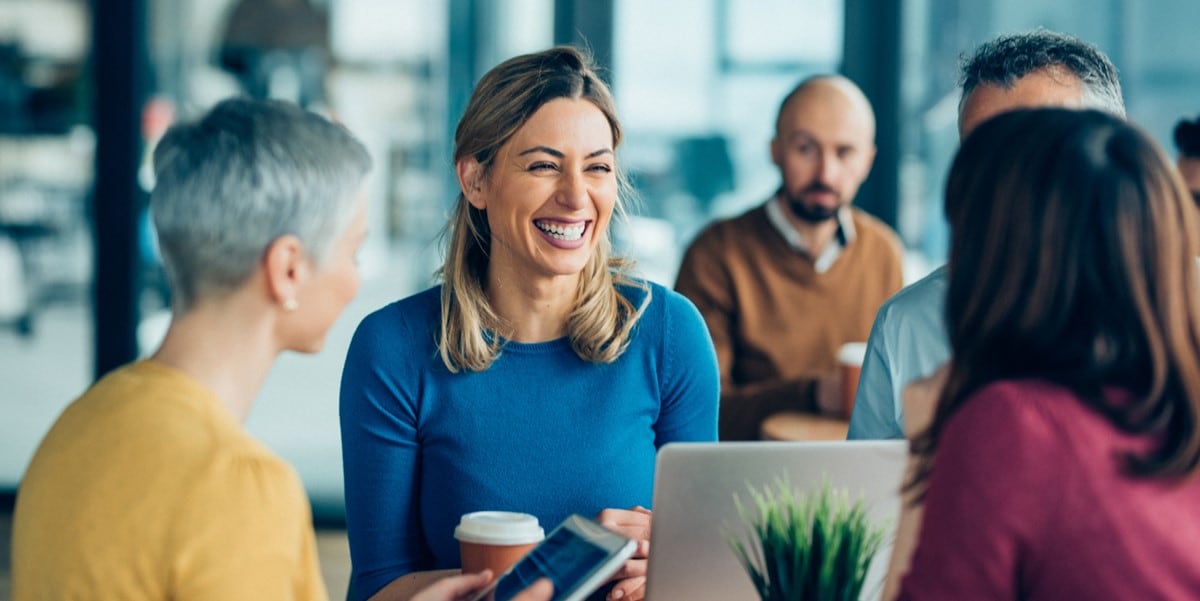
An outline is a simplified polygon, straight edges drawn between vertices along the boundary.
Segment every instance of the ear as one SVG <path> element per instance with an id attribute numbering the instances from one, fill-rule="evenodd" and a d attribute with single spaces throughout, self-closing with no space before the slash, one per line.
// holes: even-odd
<path id="1" fill-rule="evenodd" d="M 456 171 L 460 186 L 464 196 L 473 207 L 480 210 L 486 210 L 486 198 L 482 191 L 484 171 L 482 165 L 473 157 L 458 160 L 456 164 Z"/>
<path id="2" fill-rule="evenodd" d="M 263 259 L 266 283 L 272 302 L 280 306 L 296 301 L 303 281 L 308 277 L 309 264 L 304 254 L 302 245 L 295 235 L 285 235 L 276 239 L 268 246 Z"/>
<path id="3" fill-rule="evenodd" d="M 877 148 L 873 143 L 866 150 L 863 162 L 862 172 L 861 176 L 864 180 L 870 172 L 873 166 L 873 163 L 877 153 Z"/>
<path id="4" fill-rule="evenodd" d="M 782 143 L 778 137 L 773 137 L 770 143 L 770 153 L 772 161 L 777 167 L 782 167 L 782 156 L 783 152 Z"/>

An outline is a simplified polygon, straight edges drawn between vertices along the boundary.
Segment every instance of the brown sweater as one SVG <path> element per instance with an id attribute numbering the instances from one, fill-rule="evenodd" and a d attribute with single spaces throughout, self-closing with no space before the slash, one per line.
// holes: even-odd
<path id="1" fill-rule="evenodd" d="M 708 326 L 717 352 L 721 378 L 720 436 L 722 440 L 757 440 L 761 421 L 775 412 L 788 409 L 816 412 L 815 381 L 835 370 L 837 350 L 846 342 L 865 342 L 879 306 L 902 286 L 901 245 L 893 230 L 863 211 L 852 210 L 856 236 L 828 271 L 817 273 L 812 259 L 791 247 L 769 221 L 764 204 L 737 217 L 712 224 L 698 235 L 685 254 L 675 287 L 698 307 Z"/>

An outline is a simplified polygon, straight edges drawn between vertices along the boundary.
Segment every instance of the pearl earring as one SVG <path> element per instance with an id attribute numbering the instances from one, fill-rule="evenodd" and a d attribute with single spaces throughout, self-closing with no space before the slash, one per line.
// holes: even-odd
<path id="1" fill-rule="evenodd" d="M 297 310 L 299 306 L 299 304 L 297 300 L 293 298 L 290 298 L 283 301 L 282 306 L 285 311 L 289 312 L 293 312 Z"/>

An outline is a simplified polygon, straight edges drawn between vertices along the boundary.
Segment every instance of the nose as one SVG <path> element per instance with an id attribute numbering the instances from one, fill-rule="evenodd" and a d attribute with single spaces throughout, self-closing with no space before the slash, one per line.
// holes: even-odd
<path id="1" fill-rule="evenodd" d="M 571 209 L 579 209 L 587 206 L 589 195 L 588 186 L 583 174 L 573 171 L 564 171 L 560 181 L 557 197 L 558 204 Z"/>
<path id="2" fill-rule="evenodd" d="M 833 185 L 841 168 L 840 162 L 837 158 L 826 153 L 820 153 L 818 160 L 818 176 L 821 183 L 829 187 Z"/>

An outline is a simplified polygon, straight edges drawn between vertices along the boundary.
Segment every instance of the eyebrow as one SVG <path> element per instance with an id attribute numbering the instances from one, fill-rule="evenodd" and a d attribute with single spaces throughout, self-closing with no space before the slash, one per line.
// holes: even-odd
<path id="1" fill-rule="evenodd" d="M 559 158 L 564 158 L 565 154 L 558 150 L 544 146 L 535 146 L 520 152 L 517 156 L 523 156 L 529 154 L 541 152 Z M 612 154 L 612 150 L 607 148 L 594 151 L 585 156 L 586 160 L 606 154 Z"/>

